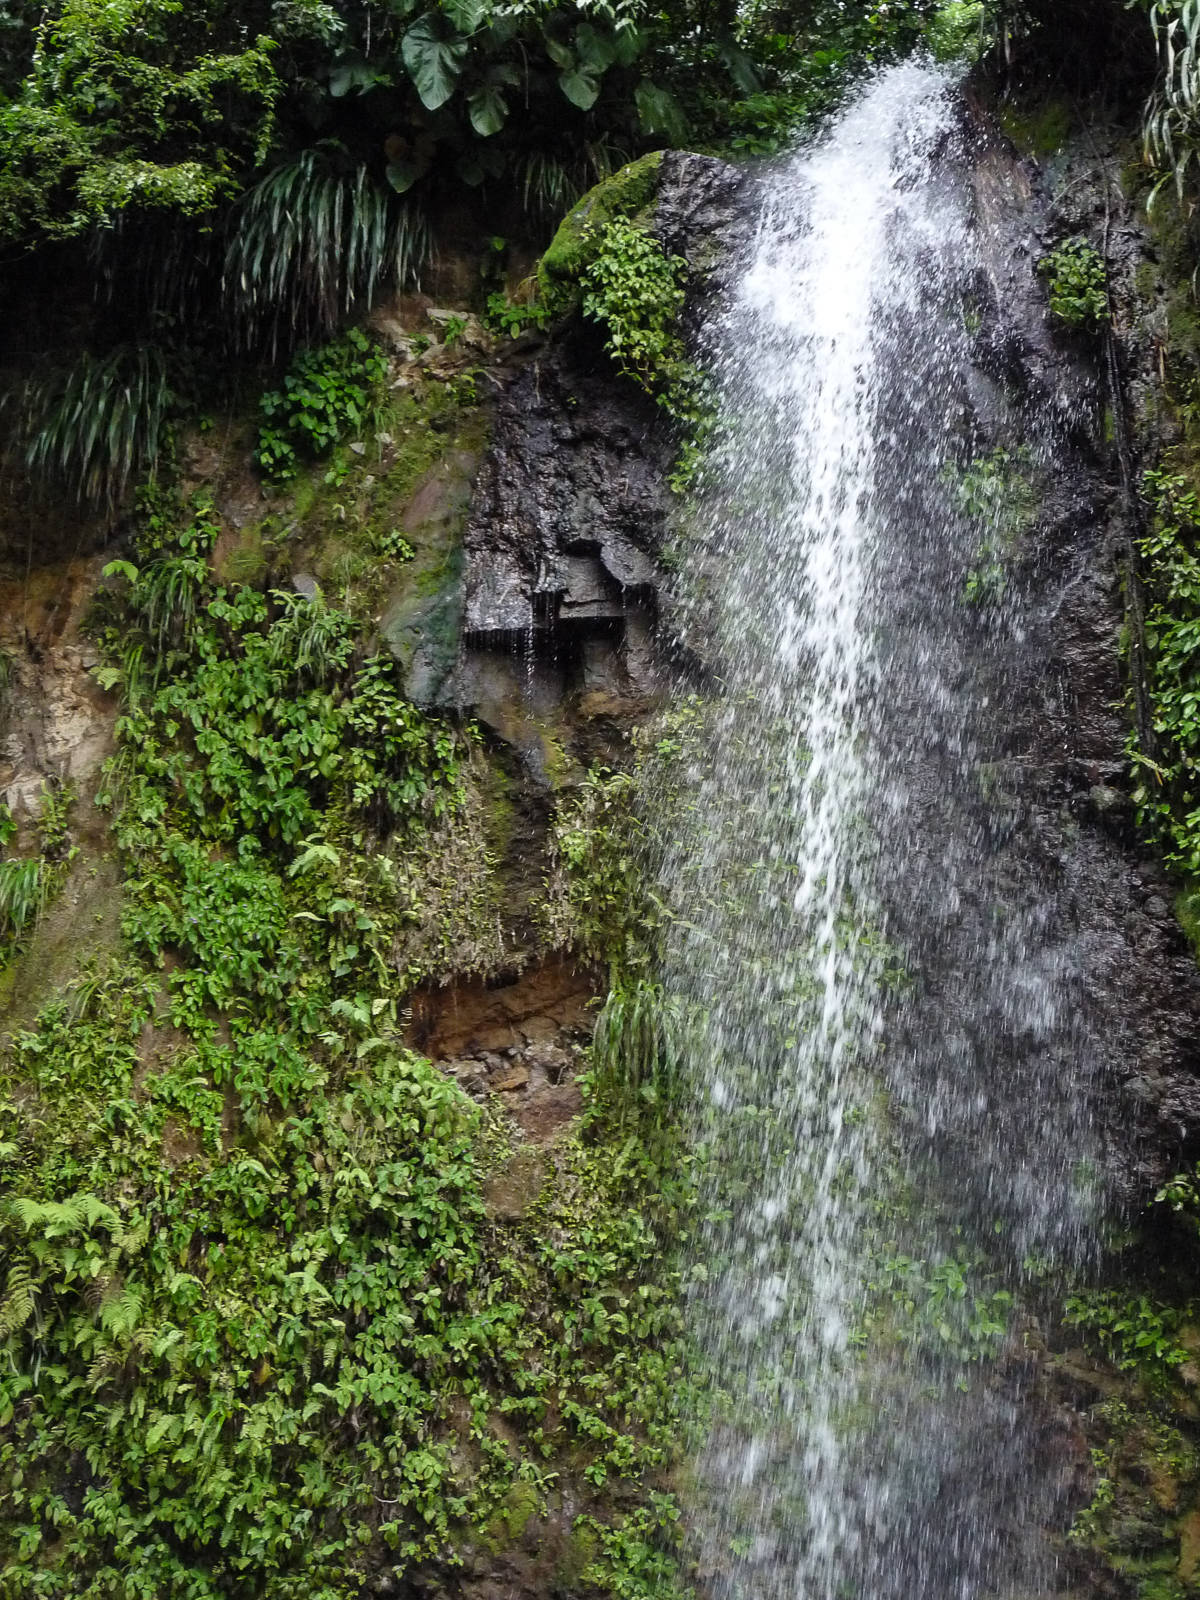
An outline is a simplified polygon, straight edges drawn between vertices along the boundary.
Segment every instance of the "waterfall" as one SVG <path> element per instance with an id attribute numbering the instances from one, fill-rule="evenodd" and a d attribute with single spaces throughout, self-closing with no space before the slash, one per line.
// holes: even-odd
<path id="1" fill-rule="evenodd" d="M 955 82 L 935 68 L 909 62 L 879 75 L 827 136 L 766 176 L 757 227 L 727 306 L 709 333 L 721 401 L 716 442 L 685 533 L 676 604 L 681 632 L 712 686 L 693 711 L 662 881 L 673 916 L 664 979 L 691 1014 L 695 1131 L 713 1175 L 692 1266 L 692 1317 L 716 1396 L 695 1490 L 705 1583 L 716 1592 L 810 1600 L 927 1600 L 1033 1591 L 1047 1583 L 1051 1553 L 1035 1532 L 1055 1519 L 1054 1487 L 1029 1470 L 1034 1424 L 1022 1397 L 1021 1298 L 1039 1277 L 1082 1260 L 1090 1247 L 1092 1134 L 1074 999 L 1079 961 L 1029 853 L 1010 844 L 1013 803 L 1005 784 L 1005 663 L 1021 646 L 1021 616 L 1001 593 L 996 516 L 962 487 L 1035 471 L 1053 453 L 1052 437 L 995 395 L 985 424 L 971 358 L 971 295 L 976 276 L 970 189 Z"/>

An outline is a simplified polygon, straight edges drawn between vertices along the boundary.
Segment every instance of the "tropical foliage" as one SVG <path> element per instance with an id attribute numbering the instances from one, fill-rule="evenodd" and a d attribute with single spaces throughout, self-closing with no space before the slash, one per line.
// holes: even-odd
<path id="1" fill-rule="evenodd" d="M 252 346 L 269 330 L 273 349 L 282 330 L 289 339 L 331 333 L 343 317 L 360 307 L 368 309 L 379 290 L 403 288 L 418 276 L 432 245 L 425 216 L 373 179 L 365 162 L 351 169 L 336 151 L 309 150 L 276 167 L 242 197 L 232 215 L 224 266 L 224 285 L 230 306 Z"/>
<path id="2" fill-rule="evenodd" d="M 1153 510 L 1153 525 L 1141 544 L 1149 593 L 1145 627 L 1147 684 L 1153 706 L 1152 749 L 1136 731 L 1130 736 L 1130 752 L 1137 780 L 1134 795 L 1140 825 L 1163 846 L 1169 862 L 1188 875 L 1200 872 L 1200 631 L 1200 562 L 1195 545 L 1200 532 L 1200 503 L 1186 476 L 1158 471 L 1146 474 L 1145 489 Z"/>
<path id="3" fill-rule="evenodd" d="M 1181 199 L 1187 174 L 1200 158 L 1200 4 L 1195 0 L 1152 0 L 1148 14 L 1160 56 L 1160 78 L 1147 109 L 1144 133 L 1147 157 L 1163 172 L 1154 193 L 1166 182 L 1173 180 Z"/>
<path id="4" fill-rule="evenodd" d="M 386 360 L 359 330 L 351 328 L 343 338 L 324 347 L 301 353 L 285 377 L 282 390 L 263 393 L 259 406 L 266 420 L 260 432 L 256 458 L 266 476 L 278 482 L 294 476 L 301 455 L 312 458 L 323 455 L 350 429 L 361 430 L 366 422 L 372 391 L 386 375 Z"/>
<path id="5" fill-rule="evenodd" d="M 63 0 L 36 22 L 0 35 L 12 97 L 0 116 L 0 190 L 7 238 L 27 245 L 112 227 L 118 217 L 164 211 L 230 228 L 229 275 L 251 306 L 286 283 L 322 304 L 370 292 L 370 280 L 420 257 L 420 225 L 385 203 L 386 193 L 437 193 L 447 180 L 471 187 L 500 180 L 544 216 L 649 144 L 777 136 L 829 102 L 851 68 L 911 42 L 934 5 L 873 3 L 847 10 L 826 0 L 802 0 L 781 9 L 679 0 L 657 11 L 640 0 L 578 0 L 553 7 L 477 0 L 405 0 L 386 9 L 303 0 L 235 8 L 220 0 L 185 9 L 174 0 Z M 326 238 L 358 252 L 338 285 L 313 253 Z M 282 238 L 286 247 L 259 284 L 265 241 Z M 232 215 L 228 205 L 258 186 Z"/>
<path id="6" fill-rule="evenodd" d="M 217 529 L 203 497 L 185 505 L 163 490 L 143 496 L 133 560 L 115 560 L 95 622 L 104 680 L 124 701 L 105 794 L 124 863 L 124 956 L 85 975 L 18 1037 L 0 1072 L 0 1553 L 6 1594 L 347 1595 L 471 1537 L 505 1543 L 543 1503 L 562 1453 L 592 1490 L 660 1468 L 688 1397 L 671 1235 L 692 1201 L 686 1175 L 621 1157 L 625 1137 L 597 1088 L 591 1134 L 544 1156 L 518 1215 L 489 1212 L 487 1184 L 508 1170 L 506 1129 L 400 1042 L 400 1004 L 423 970 L 406 955 L 405 924 L 420 917 L 422 843 L 462 812 L 471 734 L 425 716 L 400 695 L 392 662 L 364 652 L 351 618 L 321 600 L 218 583 L 208 562 Z M 644 1566 L 631 1528 L 625 1541 L 606 1531 L 600 1582 L 613 1587 Z M 43 816 L 43 860 L 63 854 L 65 812 L 57 802 Z"/>
<path id="7" fill-rule="evenodd" d="M 1038 262 L 1038 270 L 1048 281 L 1050 311 L 1069 326 L 1082 329 L 1096 329 L 1108 320 L 1107 273 L 1103 258 L 1086 239 L 1071 238 Z"/>

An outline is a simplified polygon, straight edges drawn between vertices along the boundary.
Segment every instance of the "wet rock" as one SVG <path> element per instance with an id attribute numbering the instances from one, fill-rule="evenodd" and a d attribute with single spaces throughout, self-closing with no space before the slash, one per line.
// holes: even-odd
<path id="1" fill-rule="evenodd" d="M 554 1086 L 548 1086 L 530 1094 L 527 1099 L 513 1110 L 512 1114 L 529 1141 L 535 1144 L 546 1144 L 582 1113 L 583 1105 L 582 1091 L 577 1083 L 570 1082 Z"/>
<path id="2" fill-rule="evenodd" d="M 692 272 L 691 292 L 706 291 L 723 284 L 736 262 L 736 248 L 745 233 L 747 179 L 742 171 L 716 159 L 685 151 L 667 151 L 661 161 L 652 231 L 668 253 L 684 256 Z"/>
<path id="3" fill-rule="evenodd" d="M 548 1170 L 544 1159 L 533 1150 L 517 1150 L 501 1170 L 484 1182 L 483 1196 L 488 1215 L 499 1221 L 517 1221 L 523 1219 L 536 1203 L 546 1180 Z"/>
<path id="4" fill-rule="evenodd" d="M 578 329 L 560 345 L 533 362 L 500 399 L 489 458 L 484 466 L 466 539 L 465 632 L 469 643 L 531 638 L 570 629 L 574 605 L 578 624 L 619 618 L 628 607 L 648 605 L 670 504 L 665 478 L 673 455 L 673 442 L 653 401 L 608 367 L 591 329 Z"/>
<path id="5" fill-rule="evenodd" d="M 543 348 L 499 396 L 490 454 L 484 464 L 464 542 L 463 655 L 457 681 L 457 702 L 474 706 L 513 700 L 522 687 L 514 670 L 507 692 L 497 691 L 505 653 L 555 664 L 565 694 L 573 688 L 627 698 L 655 692 L 662 674 L 654 646 L 661 572 L 659 560 L 673 502 L 666 483 L 678 443 L 660 407 L 607 360 L 598 329 L 575 318 L 556 342 Z M 738 170 L 708 157 L 671 151 L 636 164 L 625 174 L 663 247 L 689 261 L 689 318 L 720 285 L 742 222 L 745 180 Z M 570 229 L 565 225 L 546 260 L 570 257 Z M 602 209 L 609 202 L 600 191 L 589 203 Z"/>
<path id="6" fill-rule="evenodd" d="M 499 1073 L 490 1080 L 489 1086 L 493 1091 L 501 1093 L 524 1088 L 530 1081 L 530 1068 L 522 1063 L 511 1066 Z"/>
<path id="7" fill-rule="evenodd" d="M 470 450 L 451 450 L 432 467 L 417 484 L 401 522 L 401 530 L 418 550 L 417 560 L 405 564 L 381 616 L 380 634 L 403 669 L 405 693 L 420 705 L 442 704 L 452 693 L 449 687 L 459 654 L 463 604 L 461 536 L 471 502 L 479 458 Z"/>
<path id="8" fill-rule="evenodd" d="M 1122 200 L 1117 183 L 1095 183 L 1096 143 L 1084 141 L 1049 174 L 992 133 L 985 114 L 976 120 L 977 149 L 972 165 L 981 267 L 970 293 L 978 320 L 973 353 L 981 375 L 970 391 L 973 420 L 987 449 L 1001 443 L 1003 409 L 1016 397 L 1031 436 L 1053 442 L 1054 473 L 1036 479 L 1037 511 L 1012 565 L 1014 616 L 999 623 L 997 648 L 1011 648 L 1008 678 L 996 686 L 997 738 L 1020 759 L 1006 769 L 1005 786 L 1017 802 L 1008 838 L 989 840 L 990 849 L 1008 852 L 1013 903 L 1041 904 L 1037 934 L 1044 971 L 1070 974 L 1074 1040 L 1058 1051 L 1057 1080 L 1064 1088 L 1056 1125 L 1066 1139 L 1066 1106 L 1087 1104 L 1086 1118 L 1099 1114 L 1110 1193 L 1138 1206 L 1174 1171 L 1182 1146 L 1200 1137 L 1200 970 L 1173 913 L 1161 866 L 1138 844 L 1127 790 L 1127 685 L 1122 666 L 1131 529 L 1112 429 L 1101 426 L 1111 402 L 1100 344 L 1077 337 L 1049 317 L 1036 263 L 1066 227 L 1056 208 L 1067 191 L 1075 211 L 1070 228 L 1108 238 L 1127 402 L 1156 386 L 1154 345 L 1135 330 L 1130 285 L 1144 258 L 1145 232 L 1134 202 Z"/>

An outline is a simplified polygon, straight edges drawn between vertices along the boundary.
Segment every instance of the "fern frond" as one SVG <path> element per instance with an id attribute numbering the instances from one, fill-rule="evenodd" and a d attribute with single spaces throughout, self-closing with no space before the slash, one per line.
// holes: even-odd
<path id="1" fill-rule="evenodd" d="M 101 1225 L 111 1231 L 120 1231 L 120 1218 L 116 1212 L 92 1194 L 76 1194 L 63 1202 L 37 1202 L 24 1197 L 15 1197 L 11 1203 L 12 1208 L 27 1232 L 37 1229 L 48 1238 L 55 1238 Z"/>
<path id="2" fill-rule="evenodd" d="M 4 1300 L 0 1305 L 0 1335 L 9 1336 L 20 1331 L 27 1324 L 35 1309 L 37 1284 L 34 1279 L 29 1258 L 23 1257 L 11 1265 L 8 1273 Z"/>
<path id="3" fill-rule="evenodd" d="M 144 1309 L 143 1300 L 137 1290 L 128 1286 L 118 1286 L 114 1284 L 102 1299 L 99 1310 L 99 1323 L 103 1331 L 124 1344 L 133 1341 L 140 1331 Z"/>

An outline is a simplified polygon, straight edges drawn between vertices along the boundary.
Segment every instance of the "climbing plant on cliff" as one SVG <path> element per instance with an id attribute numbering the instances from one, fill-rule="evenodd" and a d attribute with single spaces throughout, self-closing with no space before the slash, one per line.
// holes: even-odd
<path id="1" fill-rule="evenodd" d="M 217 530 L 208 503 L 144 494 L 132 558 L 114 560 L 93 627 L 123 707 L 105 793 L 125 867 L 124 953 L 116 964 L 83 972 L 0 1059 L 0 1570 L 5 1594 L 356 1595 L 368 1582 L 476 1537 L 503 1544 L 540 1507 L 563 1452 L 592 1492 L 665 1463 L 688 1395 L 676 1271 L 663 1254 L 691 1202 L 686 1178 L 624 1157 L 597 1101 L 595 1131 L 539 1157 L 555 1175 L 512 1221 L 488 1213 L 484 1183 L 508 1158 L 506 1126 L 401 1043 L 399 1005 L 421 970 L 396 954 L 422 834 L 459 816 L 470 733 L 425 716 L 400 695 L 392 662 L 365 653 L 351 618 L 322 601 L 217 583 L 209 561 Z"/>
<path id="2" fill-rule="evenodd" d="M 1146 475 L 1145 486 L 1154 514 L 1153 527 L 1142 542 L 1150 604 L 1146 616 L 1147 685 L 1153 708 L 1154 751 L 1143 748 L 1136 731 L 1130 736 L 1130 752 L 1138 782 L 1133 795 L 1140 825 L 1163 845 L 1168 861 L 1187 874 L 1200 873 L 1200 630 L 1196 619 L 1200 609 L 1200 566 L 1195 547 L 1200 530 L 1200 502 L 1187 477 L 1157 470 Z"/>

